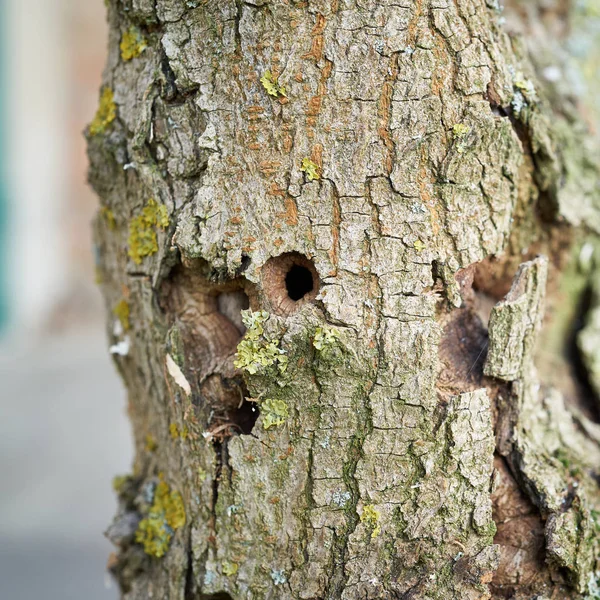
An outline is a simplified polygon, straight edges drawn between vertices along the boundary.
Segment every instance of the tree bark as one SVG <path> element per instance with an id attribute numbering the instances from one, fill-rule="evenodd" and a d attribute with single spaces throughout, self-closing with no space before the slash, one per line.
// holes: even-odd
<path id="1" fill-rule="evenodd" d="M 99 109 L 88 131 L 91 182 L 102 201 L 96 224 L 98 273 L 107 307 L 111 352 L 128 389 L 136 452 L 132 475 L 115 480 L 120 509 L 107 533 L 118 549 L 109 564 L 127 599 L 361 599 L 600 598 L 597 570 L 600 498 L 599 345 L 597 249 L 600 220 L 593 83 L 583 87 L 595 50 L 594 6 L 514 1 L 503 13 L 493 0 L 109 0 L 109 55 Z"/>

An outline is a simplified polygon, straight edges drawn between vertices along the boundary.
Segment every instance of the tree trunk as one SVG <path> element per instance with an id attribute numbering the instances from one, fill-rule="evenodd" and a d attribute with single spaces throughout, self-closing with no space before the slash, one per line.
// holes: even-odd
<path id="1" fill-rule="evenodd" d="M 596 577 L 600 520 L 600 364 L 600 285 L 594 285 L 600 222 L 593 109 L 594 86 L 584 78 L 594 67 L 598 11 L 591 5 L 515 0 L 503 13 L 493 0 L 109 0 L 109 56 L 99 110 L 89 129 L 90 180 L 102 200 L 97 222 L 98 275 L 107 304 L 111 350 L 127 387 L 137 455 L 132 475 L 115 480 L 120 509 L 107 533 L 118 549 L 109 564 L 127 599 L 363 599 L 600 598 Z"/>

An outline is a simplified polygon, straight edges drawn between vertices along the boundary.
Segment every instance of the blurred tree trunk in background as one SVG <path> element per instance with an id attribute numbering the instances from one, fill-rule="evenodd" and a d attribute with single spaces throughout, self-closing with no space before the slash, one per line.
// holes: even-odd
<path id="1" fill-rule="evenodd" d="M 120 509 L 107 533 L 118 549 L 109 564 L 128 599 L 357 599 L 600 598 L 596 579 L 600 523 L 599 296 L 597 247 L 600 224 L 594 96 L 600 8 L 597 3 L 514 2 L 502 12 L 495 0 L 189 0 L 109 0 L 109 55 L 98 113 L 89 127 L 90 180 L 102 202 L 97 220 L 98 274 L 107 305 L 111 351 L 127 386 L 137 453 L 132 475 L 115 480 Z"/>

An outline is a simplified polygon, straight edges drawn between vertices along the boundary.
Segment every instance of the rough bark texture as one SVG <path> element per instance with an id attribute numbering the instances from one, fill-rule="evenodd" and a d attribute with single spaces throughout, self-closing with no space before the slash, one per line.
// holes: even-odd
<path id="1" fill-rule="evenodd" d="M 127 599 L 359 599 L 600 598 L 596 580 L 600 499 L 598 286 L 592 289 L 600 218 L 593 111 L 587 102 L 595 87 L 583 87 L 598 26 L 598 6 L 560 2 L 514 2 L 504 13 L 492 0 L 110 0 L 109 57 L 99 111 L 89 129 L 90 179 L 103 204 L 96 223 L 98 271 L 109 313 L 111 348 L 126 385 L 137 450 L 133 474 L 116 482 L 121 507 L 107 533 L 119 548 L 110 563 Z"/>

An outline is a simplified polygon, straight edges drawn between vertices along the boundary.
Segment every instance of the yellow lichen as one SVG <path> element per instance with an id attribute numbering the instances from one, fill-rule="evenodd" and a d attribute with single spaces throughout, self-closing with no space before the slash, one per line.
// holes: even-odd
<path id="1" fill-rule="evenodd" d="M 278 83 L 278 79 L 274 77 L 271 71 L 267 70 L 261 78 L 260 81 L 265 89 L 269 95 L 276 97 L 280 96 L 287 97 L 286 89 Z"/>
<path id="2" fill-rule="evenodd" d="M 122 299 L 113 309 L 113 313 L 119 320 L 124 331 L 128 331 L 130 328 L 130 309 L 129 305 L 125 299 Z"/>
<path id="3" fill-rule="evenodd" d="M 371 529 L 371 538 L 373 539 L 377 537 L 381 531 L 381 527 L 379 523 L 380 516 L 381 516 L 380 512 L 375 509 L 373 505 L 369 504 L 364 506 L 363 510 L 360 516 L 360 521 L 364 523 L 367 527 Z"/>
<path id="4" fill-rule="evenodd" d="M 116 229 L 116 219 L 114 213 L 109 207 L 103 207 L 100 209 L 100 213 L 105 220 L 107 224 L 109 229 L 112 231 Z"/>
<path id="5" fill-rule="evenodd" d="M 112 89 L 105 87 L 101 94 L 99 106 L 95 116 L 89 127 L 89 133 L 93 136 L 104 132 L 109 125 L 116 119 L 116 105 L 114 101 L 114 95 Z"/>
<path id="6" fill-rule="evenodd" d="M 156 441 L 152 435 L 151 434 L 147 434 L 145 440 L 145 449 L 150 452 L 154 452 L 157 448 L 158 446 Z"/>
<path id="7" fill-rule="evenodd" d="M 469 126 L 461 123 L 453 124 L 452 132 L 454 139 L 460 139 L 465 137 L 471 130 Z"/>
<path id="8" fill-rule="evenodd" d="M 112 481 L 112 486 L 114 491 L 118 494 L 120 494 L 124 487 L 131 479 L 131 475 L 120 475 L 114 477 Z"/>
<path id="9" fill-rule="evenodd" d="M 237 574 L 239 567 L 238 563 L 234 563 L 226 561 L 222 563 L 222 569 L 223 575 L 227 576 L 228 577 Z"/>
<path id="10" fill-rule="evenodd" d="M 418 239 L 413 243 L 413 247 L 418 251 L 416 252 L 422 252 L 426 247 L 425 243 L 423 242 L 419 239 Z"/>
<path id="11" fill-rule="evenodd" d="M 320 179 L 320 170 L 318 165 L 308 158 L 303 158 L 300 170 L 306 173 L 308 180 L 311 181 Z"/>
<path id="12" fill-rule="evenodd" d="M 189 430 L 187 426 L 185 426 L 180 430 L 176 423 L 171 423 L 169 427 L 171 438 L 175 440 L 179 438 L 184 440 L 188 438 L 189 434 Z"/>
<path id="13" fill-rule="evenodd" d="M 147 43 L 139 28 L 132 26 L 123 34 L 120 45 L 121 56 L 124 61 L 128 61 L 141 55 L 141 53 L 147 48 Z"/>
<path id="14" fill-rule="evenodd" d="M 140 214 L 133 218 L 130 224 L 128 244 L 129 242 L 129 248 L 128 255 L 137 264 L 141 264 L 144 257 L 154 254 L 158 251 L 158 243 L 157 239 L 156 228 L 165 229 L 170 224 L 166 207 L 150 198 Z"/>
<path id="15" fill-rule="evenodd" d="M 146 553 L 157 558 L 161 557 L 168 551 L 173 534 L 185 524 L 186 518 L 182 497 L 178 492 L 172 490 L 161 477 L 156 487 L 152 505 L 146 517 L 140 521 L 136 533 L 135 542 L 142 544 Z"/>

